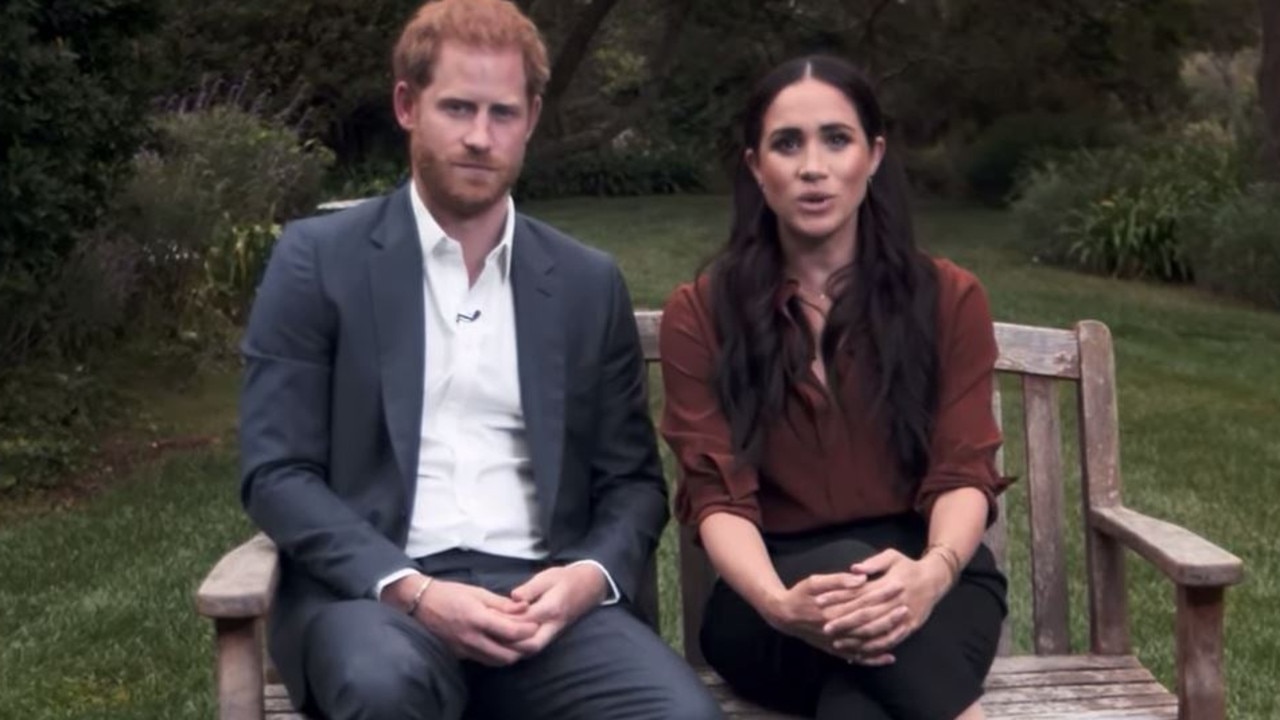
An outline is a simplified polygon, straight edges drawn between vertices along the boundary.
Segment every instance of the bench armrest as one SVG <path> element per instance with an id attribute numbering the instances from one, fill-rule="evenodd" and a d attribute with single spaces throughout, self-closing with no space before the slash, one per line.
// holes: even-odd
<path id="1" fill-rule="evenodd" d="M 1115 539 L 1151 563 L 1177 585 L 1192 587 L 1218 587 L 1238 584 L 1243 578 L 1243 563 L 1238 557 L 1182 527 L 1150 517 L 1122 506 L 1090 509 L 1090 524 L 1097 530 Z"/>
<path id="2" fill-rule="evenodd" d="M 206 617 L 218 619 L 254 618 L 266 615 L 277 586 L 279 573 L 277 550 L 270 539 L 260 533 L 221 558 L 201 584 L 196 597 L 197 612 Z"/>

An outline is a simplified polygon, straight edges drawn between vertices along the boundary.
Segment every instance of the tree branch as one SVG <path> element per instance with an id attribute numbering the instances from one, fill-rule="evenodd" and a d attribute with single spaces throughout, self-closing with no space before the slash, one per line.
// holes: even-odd
<path id="1" fill-rule="evenodd" d="M 873 40 L 875 25 L 880 16 L 895 0 L 881 0 L 872 10 L 863 22 L 863 29 L 860 37 L 858 41 L 859 45 Z"/>
<path id="2" fill-rule="evenodd" d="M 534 160 L 546 159 L 571 154 L 596 147 L 611 140 L 645 114 L 658 98 L 674 61 L 681 32 L 697 0 L 672 0 L 662 39 L 646 59 L 650 77 L 635 100 L 613 114 L 609 120 L 591 129 L 545 143 L 533 152 Z"/>
<path id="3" fill-rule="evenodd" d="M 573 78 L 586 55 L 592 40 L 610 11 L 617 4 L 618 0 L 592 0 L 591 4 L 580 15 L 577 22 L 563 42 L 552 63 L 551 76 L 544 94 L 544 103 L 547 108 L 553 109 L 567 90 Z"/>

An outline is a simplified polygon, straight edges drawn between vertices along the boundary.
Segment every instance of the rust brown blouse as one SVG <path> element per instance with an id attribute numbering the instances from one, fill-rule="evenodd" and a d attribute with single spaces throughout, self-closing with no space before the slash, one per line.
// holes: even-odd
<path id="1" fill-rule="evenodd" d="M 937 260 L 939 291 L 938 329 L 939 401 L 930 448 L 930 467 L 914 492 L 898 490 L 896 465 L 888 449 L 887 434 L 871 414 L 862 384 L 852 377 L 853 361 L 837 362 L 842 396 L 837 404 L 820 387 L 793 387 L 786 404 L 787 420 L 778 420 L 766 431 L 763 457 L 759 467 L 737 463 L 731 447 L 728 423 L 721 411 L 712 382 L 718 349 L 706 278 L 678 287 L 664 310 L 660 339 L 665 401 L 660 430 L 680 463 L 681 481 L 676 494 L 676 517 L 694 528 L 711 513 L 728 512 L 750 520 L 765 532 L 796 532 L 915 510 L 927 518 L 934 501 L 944 492 L 964 486 L 981 489 L 989 500 L 989 519 L 995 519 L 995 498 L 1008 484 L 995 470 L 994 458 L 1002 440 L 991 406 L 997 348 L 986 293 L 974 275 L 946 260 Z M 795 292 L 794 286 L 783 290 L 782 302 Z"/>

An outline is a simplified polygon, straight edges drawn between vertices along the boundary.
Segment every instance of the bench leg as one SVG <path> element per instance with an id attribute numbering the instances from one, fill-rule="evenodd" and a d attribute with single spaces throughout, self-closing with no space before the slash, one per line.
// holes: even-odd
<path id="1" fill-rule="evenodd" d="M 262 651 L 258 618 L 215 620 L 217 659 L 218 716 L 220 720 L 262 720 L 264 715 L 264 697 Z"/>
<path id="2" fill-rule="evenodd" d="M 1177 586 L 1176 591 L 1176 662 L 1179 720 L 1223 720 L 1226 716 L 1226 706 L 1224 672 L 1224 587 L 1193 587 Z"/>

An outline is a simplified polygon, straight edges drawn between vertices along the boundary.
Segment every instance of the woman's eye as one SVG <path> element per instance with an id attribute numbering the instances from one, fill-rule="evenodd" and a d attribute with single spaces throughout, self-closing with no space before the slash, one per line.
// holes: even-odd
<path id="1" fill-rule="evenodd" d="M 773 144 L 773 149 L 780 152 L 791 152 L 797 150 L 800 146 L 800 142 L 798 138 L 790 136 L 776 139 Z"/>
<path id="2" fill-rule="evenodd" d="M 827 137 L 826 141 L 829 146 L 835 148 L 842 148 L 846 147 L 852 143 L 852 138 L 846 134 L 835 134 Z"/>

